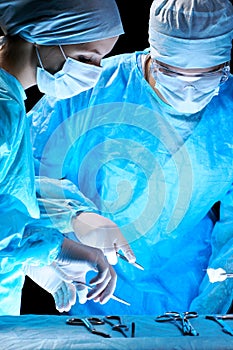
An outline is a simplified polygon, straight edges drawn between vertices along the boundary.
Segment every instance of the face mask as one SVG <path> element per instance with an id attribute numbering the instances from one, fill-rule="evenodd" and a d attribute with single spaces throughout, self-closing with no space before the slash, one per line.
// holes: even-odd
<path id="1" fill-rule="evenodd" d="M 192 114 L 197 112 L 203 109 L 219 91 L 219 87 L 222 78 L 221 74 L 214 74 L 210 77 L 206 76 L 201 76 L 197 77 L 185 76 L 178 75 L 174 76 L 169 75 L 162 72 L 158 69 L 151 71 L 156 81 L 156 88 L 171 106 L 179 112 L 182 113 Z"/>
<path id="2" fill-rule="evenodd" d="M 78 61 L 69 57 L 67 58 L 64 53 L 61 47 L 60 48 L 66 60 L 61 70 L 53 75 L 44 69 L 43 65 L 41 61 L 37 47 L 36 48 L 37 55 L 39 61 L 42 68 L 37 67 L 37 82 L 38 88 L 41 92 L 59 99 L 64 99 L 69 98 L 93 87 L 97 82 L 103 68 L 81 62 Z"/>

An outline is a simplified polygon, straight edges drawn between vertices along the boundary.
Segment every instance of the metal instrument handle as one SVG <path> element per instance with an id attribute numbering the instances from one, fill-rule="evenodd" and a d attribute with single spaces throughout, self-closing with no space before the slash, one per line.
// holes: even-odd
<path id="1" fill-rule="evenodd" d="M 87 318 L 81 318 L 81 319 L 83 323 L 90 332 L 92 333 L 106 338 L 110 338 L 111 336 L 109 334 L 96 330 L 96 329 L 90 322 Z"/>
<path id="2" fill-rule="evenodd" d="M 204 317 L 207 319 L 212 320 L 216 322 L 222 327 L 222 331 L 232 336 L 233 336 L 233 329 L 224 321 L 220 318 L 214 315 L 208 315 Z"/>

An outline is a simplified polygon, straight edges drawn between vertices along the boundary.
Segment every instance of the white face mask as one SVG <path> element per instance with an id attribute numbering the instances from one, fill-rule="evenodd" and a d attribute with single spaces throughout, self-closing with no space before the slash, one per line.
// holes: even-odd
<path id="1" fill-rule="evenodd" d="M 163 73 L 158 69 L 153 69 L 152 73 L 156 81 L 156 88 L 171 106 L 179 112 L 186 114 L 192 114 L 197 112 L 203 109 L 219 91 L 219 86 L 222 80 L 223 74 L 219 73 L 211 73 L 211 77 L 207 75 L 203 74 L 198 77 L 184 76 L 178 74 L 175 76 Z"/>
<path id="2" fill-rule="evenodd" d="M 42 68 L 37 67 L 37 82 L 38 88 L 41 92 L 59 99 L 64 99 L 69 98 L 91 88 L 95 86 L 101 74 L 102 68 L 94 65 L 83 63 L 69 57 L 67 58 L 64 53 L 61 47 L 59 46 L 66 60 L 61 70 L 54 74 L 54 75 L 45 70 L 41 61 L 37 47 L 36 46 L 36 50 L 39 61 Z"/>

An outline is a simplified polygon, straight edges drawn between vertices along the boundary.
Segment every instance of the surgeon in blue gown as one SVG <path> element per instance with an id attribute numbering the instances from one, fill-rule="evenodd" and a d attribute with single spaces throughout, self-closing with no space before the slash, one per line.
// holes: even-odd
<path id="1" fill-rule="evenodd" d="M 76 0 L 60 1 L 15 0 L 13 1 L 0 1 L 0 24 L 4 34 L 0 43 L 0 109 L 1 113 L 0 128 L 0 315 L 19 315 L 22 289 L 26 272 L 30 276 L 44 288 L 53 294 L 57 308 L 61 311 L 69 309 L 76 297 L 76 290 L 70 281 L 87 270 L 95 270 L 95 286 L 89 295 L 91 299 L 97 297 L 100 302 L 107 302 L 114 290 L 116 281 L 116 275 L 111 265 L 108 264 L 102 251 L 70 240 L 55 228 L 37 227 L 36 223 L 39 216 L 39 207 L 37 202 L 34 179 L 34 171 L 28 121 L 26 117 L 24 102 L 26 98 L 25 90 L 36 83 L 41 92 L 52 91 L 57 98 L 71 97 L 79 91 L 85 91 L 94 85 L 98 79 L 101 71 L 100 59 L 111 50 L 119 36 L 123 31 L 118 9 L 114 0 L 98 0 L 81 2 Z M 69 274 L 69 279 L 64 272 L 64 267 Z"/>
<path id="2" fill-rule="evenodd" d="M 30 115 L 32 119 L 32 139 L 34 150 L 36 174 L 42 185 L 40 196 L 50 201 L 50 206 L 43 209 L 43 217 L 48 226 L 56 227 L 85 243 L 107 250 L 110 236 L 114 244 L 114 235 L 108 227 L 107 220 L 111 220 L 117 224 L 130 244 L 144 271 L 120 259 L 115 266 L 118 276 L 116 294 L 130 302 L 131 306 L 120 304 L 113 300 L 103 306 L 88 300 L 84 305 L 76 304 L 70 312 L 74 314 L 158 314 L 171 310 L 182 311 L 193 310 L 202 313 L 226 313 L 231 305 L 233 293 L 233 279 L 228 279 L 223 282 L 211 284 L 206 274 L 207 267 L 220 268 L 233 272 L 233 137 L 233 78 L 229 70 L 233 32 L 233 7 L 230 1 L 212 0 L 154 0 L 151 7 L 149 25 L 149 47 L 143 51 L 114 56 L 103 60 L 103 71 L 97 85 L 92 89 L 66 100 L 59 101 L 47 96 L 37 103 Z M 81 207 L 77 216 L 71 220 L 73 229 L 70 234 L 70 217 L 61 209 L 62 216 L 56 215 L 56 204 L 59 200 L 54 187 L 64 184 L 63 197 L 69 200 L 64 188 L 73 187 L 73 197 L 83 195 L 83 203 L 89 203 L 89 209 Z M 214 211 L 215 203 L 220 203 L 220 218 Z M 99 217 L 106 217 L 106 225 L 98 224 Z"/>

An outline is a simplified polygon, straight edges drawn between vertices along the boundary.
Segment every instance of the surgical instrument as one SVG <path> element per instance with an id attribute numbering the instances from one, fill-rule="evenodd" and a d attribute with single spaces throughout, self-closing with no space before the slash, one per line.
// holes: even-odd
<path id="1" fill-rule="evenodd" d="M 193 327 L 190 322 L 188 318 L 194 318 L 198 317 L 198 313 L 196 312 L 184 312 L 178 313 L 180 312 L 168 311 L 170 312 L 166 312 L 162 315 L 156 317 L 155 321 L 160 322 L 174 322 L 181 331 L 183 335 L 198 336 L 199 334 Z M 182 323 L 178 322 L 177 321 L 182 321 L 180 322 Z"/>
<path id="2" fill-rule="evenodd" d="M 207 319 L 212 320 L 216 322 L 222 327 L 222 331 L 225 333 L 229 334 L 229 335 L 233 336 L 233 329 L 223 320 L 229 319 L 233 319 L 233 315 L 208 315 L 204 317 Z"/>
<path id="3" fill-rule="evenodd" d="M 70 325 L 84 326 L 93 334 L 95 334 L 106 338 L 110 338 L 111 336 L 107 333 L 100 331 L 99 331 L 93 326 L 96 325 L 100 325 L 104 324 L 104 321 L 99 318 L 95 317 L 91 317 L 89 318 L 71 318 L 66 320 L 66 323 Z"/>
<path id="4" fill-rule="evenodd" d="M 141 270 L 144 270 L 144 267 L 136 262 L 133 263 L 129 262 L 129 260 L 123 255 L 118 252 L 116 252 L 116 253 L 118 257 L 132 265 Z"/>
<path id="5" fill-rule="evenodd" d="M 105 316 L 103 319 L 104 321 L 110 325 L 111 325 L 113 331 L 114 330 L 120 332 L 124 337 L 128 337 L 125 331 L 128 331 L 128 326 L 124 324 L 122 324 L 120 316 Z M 114 321 L 117 321 L 117 323 L 112 322 Z"/>
<path id="6" fill-rule="evenodd" d="M 112 295 L 111 298 L 112 299 L 124 304 L 128 306 L 131 306 L 129 305 L 131 304 L 126 301 L 114 295 Z M 89 284 L 79 281 L 73 281 L 74 286 L 75 285 L 80 285 L 78 284 L 85 286 L 89 289 L 93 289 L 93 286 L 90 286 Z"/>
<path id="7" fill-rule="evenodd" d="M 135 337 L 135 322 L 132 322 L 131 325 L 131 337 Z"/>

